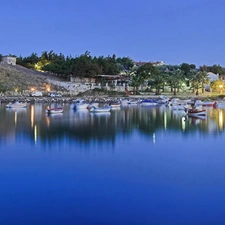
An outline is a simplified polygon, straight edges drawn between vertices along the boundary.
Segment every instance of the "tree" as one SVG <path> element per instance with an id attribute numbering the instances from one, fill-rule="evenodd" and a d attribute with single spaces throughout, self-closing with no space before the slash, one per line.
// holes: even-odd
<path id="1" fill-rule="evenodd" d="M 185 76 L 190 72 L 191 68 L 191 66 L 187 63 L 182 63 L 180 66 L 180 68 L 183 72 Z"/>
<path id="2" fill-rule="evenodd" d="M 175 96 L 177 92 L 181 86 L 181 85 L 185 79 L 184 74 L 184 73 L 180 68 L 180 66 L 176 65 L 168 65 L 164 70 L 160 72 L 163 75 L 164 79 L 164 83 L 166 82 L 168 86 L 170 86 L 172 92 L 173 92 Z"/>
<path id="3" fill-rule="evenodd" d="M 143 79 L 140 77 L 136 75 L 135 75 L 131 77 L 130 85 L 134 88 L 134 93 L 136 94 L 138 91 L 139 86 L 142 84 L 143 84 Z"/>
<path id="4" fill-rule="evenodd" d="M 221 80 L 215 80 L 217 81 L 213 81 L 211 85 L 211 87 L 212 91 L 216 92 L 220 92 L 222 95 L 222 91 L 223 92 L 225 87 L 225 83 Z"/>
<path id="5" fill-rule="evenodd" d="M 159 91 L 159 86 L 157 77 L 159 74 L 159 72 L 156 67 L 154 67 L 151 63 L 147 63 L 141 66 L 137 69 L 137 74 L 139 82 L 141 82 L 141 84 L 144 84 L 145 81 L 149 84 L 155 85 L 153 86 L 156 87 L 156 93 L 160 92 Z"/>
<path id="6" fill-rule="evenodd" d="M 193 77 L 192 81 L 192 85 L 194 89 L 195 91 L 196 89 L 196 95 L 200 94 L 199 93 L 199 89 L 202 88 L 202 93 L 204 93 L 205 89 L 204 85 L 208 83 L 209 81 L 209 79 L 206 71 L 198 71 L 194 77 Z"/>
<path id="7" fill-rule="evenodd" d="M 211 72 L 215 74 L 219 74 L 220 75 L 225 73 L 225 69 L 219 65 L 214 64 L 213 66 L 207 68 L 211 71 L 208 72 Z"/>
<path id="8" fill-rule="evenodd" d="M 126 57 L 120 58 L 120 57 L 116 59 L 117 63 L 121 64 L 122 65 L 124 70 L 130 70 L 134 65 L 134 61 L 128 57 Z"/>
<path id="9" fill-rule="evenodd" d="M 174 95 L 176 95 L 179 90 L 181 87 L 181 86 L 185 79 L 184 72 L 180 69 L 178 69 L 174 71 L 171 75 L 171 82 L 173 89 Z"/>

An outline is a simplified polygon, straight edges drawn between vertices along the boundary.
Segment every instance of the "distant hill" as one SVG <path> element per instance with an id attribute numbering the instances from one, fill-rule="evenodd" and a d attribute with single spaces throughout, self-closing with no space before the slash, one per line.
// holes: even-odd
<path id="1" fill-rule="evenodd" d="M 46 73 L 38 72 L 18 65 L 14 66 L 5 63 L 1 63 L 0 66 L 0 92 L 5 91 L 12 91 L 16 89 L 21 90 L 29 90 L 33 87 L 37 88 L 37 89 L 42 91 L 46 91 L 46 85 L 50 85 L 54 90 L 59 91 L 57 90 L 66 91 L 63 87 L 55 85 L 54 84 L 55 81 L 66 81 L 62 79 L 53 75 Z"/>

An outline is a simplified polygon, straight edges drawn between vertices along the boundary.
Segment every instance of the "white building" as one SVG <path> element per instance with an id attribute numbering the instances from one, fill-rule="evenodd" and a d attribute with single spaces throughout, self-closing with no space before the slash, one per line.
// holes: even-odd
<path id="1" fill-rule="evenodd" d="M 2 61 L 7 63 L 11 65 L 16 65 L 16 57 L 14 56 L 6 55 L 8 56 L 3 56 L 2 59 Z"/>
<path id="2" fill-rule="evenodd" d="M 213 72 L 208 72 L 207 74 L 210 82 L 212 82 L 216 80 L 219 80 L 219 75 L 217 74 L 211 73 Z"/>
<path id="3" fill-rule="evenodd" d="M 211 83 L 212 82 L 220 79 L 218 74 L 215 74 L 211 72 L 208 72 L 207 74 L 209 79 L 209 83 Z M 208 91 L 210 91 L 210 84 L 206 84 L 205 86 L 205 90 Z"/>

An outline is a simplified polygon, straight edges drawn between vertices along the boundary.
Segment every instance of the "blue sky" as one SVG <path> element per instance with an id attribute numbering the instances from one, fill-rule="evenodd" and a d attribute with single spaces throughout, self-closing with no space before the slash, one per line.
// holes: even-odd
<path id="1" fill-rule="evenodd" d="M 70 55 L 74 57 L 84 53 L 86 50 L 90 52 L 92 56 L 106 56 L 114 54 L 118 57 L 124 57 L 128 56 L 135 61 L 163 61 L 168 64 L 179 64 L 183 62 L 192 63 L 199 65 L 205 64 L 209 65 L 218 64 L 225 66 L 225 0 L 219 0 L 141 0 L 137 1 L 119 0 L 110 1 L 106 0 L 41 0 L 37 1 L 19 0 L 9 0 L 7 1 L 2 1 L 0 7 L 1 30 L 0 39 L 0 54 L 4 55 L 11 54 L 27 56 L 34 52 L 40 55 L 44 51 L 48 51 L 52 50 L 57 53 L 62 53 L 65 55 Z"/>

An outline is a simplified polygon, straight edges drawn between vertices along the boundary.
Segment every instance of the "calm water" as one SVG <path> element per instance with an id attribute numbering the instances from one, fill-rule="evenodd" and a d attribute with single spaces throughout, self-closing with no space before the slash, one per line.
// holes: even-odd
<path id="1" fill-rule="evenodd" d="M 182 112 L 174 112 L 170 109 L 163 106 L 157 107 L 125 107 L 107 114 L 92 114 L 87 111 L 74 111 L 70 109 L 70 105 L 64 105 L 65 112 L 61 115 L 46 116 L 45 111 L 46 105 L 41 104 L 29 105 L 27 109 L 15 110 L 6 109 L 4 104 L 0 104 L 0 211 L 0 225 L 24 225 L 28 224 L 69 225 L 79 224 L 90 225 L 123 225 L 127 224 L 148 225 L 194 225 L 225 224 L 225 135 L 224 131 L 225 121 L 225 110 L 207 108 L 207 119 L 184 118 Z"/>

